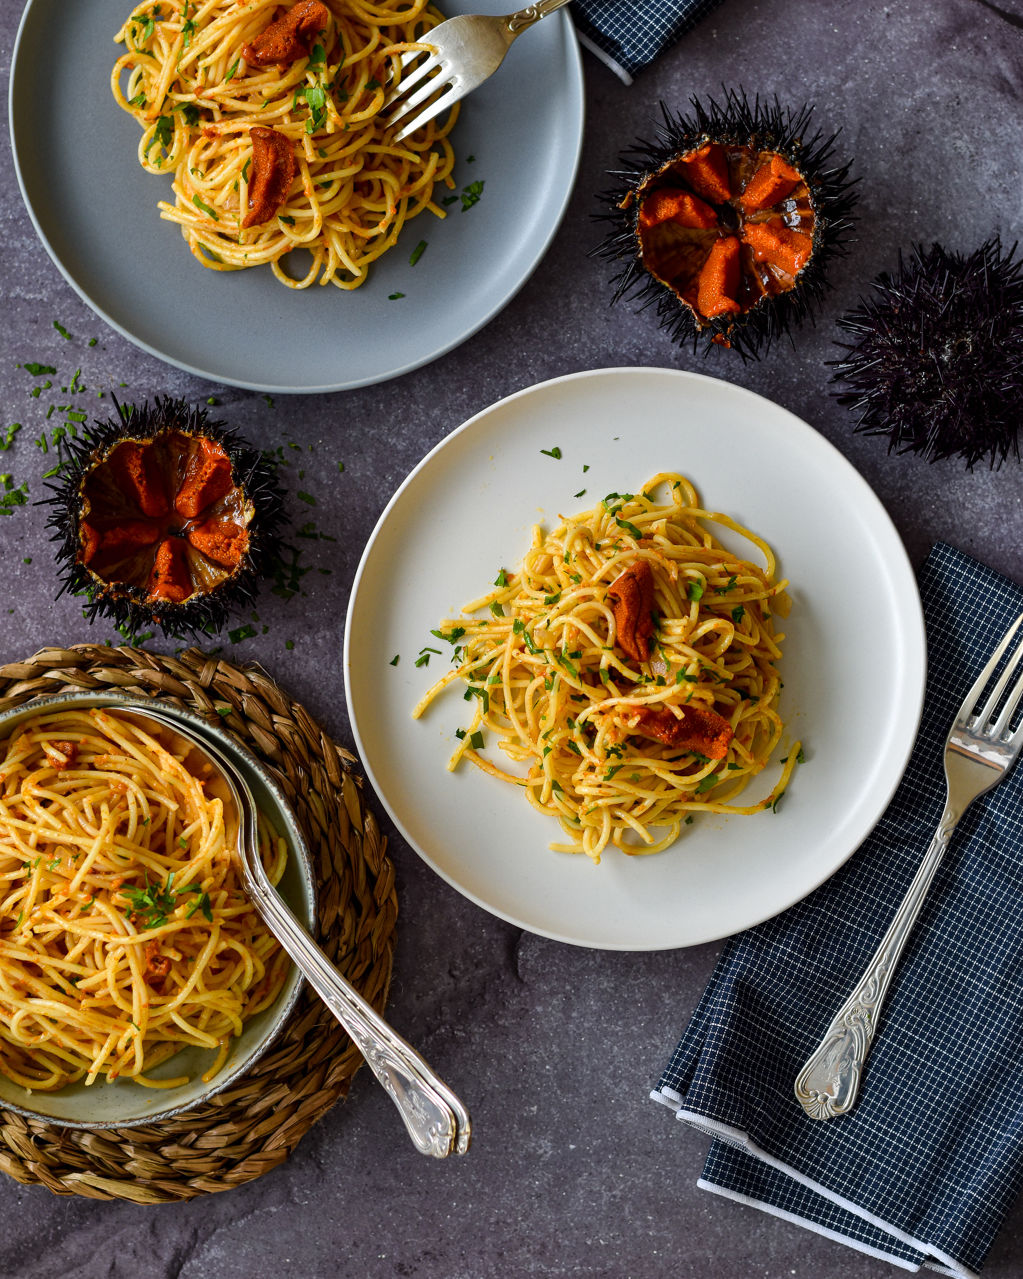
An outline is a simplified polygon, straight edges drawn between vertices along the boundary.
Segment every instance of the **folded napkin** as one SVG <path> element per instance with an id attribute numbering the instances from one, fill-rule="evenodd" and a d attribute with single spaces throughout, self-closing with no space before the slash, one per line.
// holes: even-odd
<path id="1" fill-rule="evenodd" d="M 631 84 L 633 75 L 654 60 L 659 54 L 716 7 L 720 0 L 574 0 L 571 13 L 581 42 L 602 60 L 627 84 Z"/>
<path id="2" fill-rule="evenodd" d="M 715 1138 L 699 1186 L 741 1200 L 914 1271 L 923 1264 L 960 1277 L 977 1272 L 1023 1180 L 1023 765 L 968 809 L 955 834 L 889 990 L 856 1105 L 850 1113 L 825 1122 L 808 1119 L 793 1095 L 794 1080 L 878 944 L 930 841 L 944 804 L 943 742 L 963 696 L 1010 623 L 1023 609 L 1023 589 L 947 545 L 937 545 L 919 574 L 928 636 L 928 682 L 920 736 L 893 802 L 863 846 L 833 877 L 798 905 L 727 943 L 713 977 L 652 1097 Z M 812 785 L 812 759 L 800 785 Z"/>

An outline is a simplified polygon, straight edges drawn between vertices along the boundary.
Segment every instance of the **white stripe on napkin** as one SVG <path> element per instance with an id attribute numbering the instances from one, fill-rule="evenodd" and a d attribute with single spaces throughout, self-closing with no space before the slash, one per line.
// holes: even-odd
<path id="1" fill-rule="evenodd" d="M 583 33 L 577 29 L 576 33 L 578 41 L 609 68 L 627 85 L 632 85 L 633 77 L 605 51 L 599 47 Z"/>
<path id="2" fill-rule="evenodd" d="M 801 1173 L 789 1165 L 770 1155 L 751 1140 L 745 1131 L 683 1108 L 682 1099 L 675 1090 L 664 1087 L 651 1093 L 651 1097 L 674 1109 L 678 1119 L 706 1133 L 741 1149 L 833 1203 L 920 1252 L 935 1258 L 940 1265 L 929 1263 L 930 1267 L 958 1279 L 979 1279 L 977 1273 L 968 1269 L 948 1255 L 929 1244 L 916 1239 Z M 778 1209 L 772 1204 L 721 1188 L 700 1178 L 697 1183 L 700 1187 L 760 1208 L 864 1251 L 872 1251 L 869 1247 L 848 1236 L 827 1230 L 815 1221 Z M 917 1269 L 903 1259 L 877 1252 L 893 1263 L 909 1270 Z"/>

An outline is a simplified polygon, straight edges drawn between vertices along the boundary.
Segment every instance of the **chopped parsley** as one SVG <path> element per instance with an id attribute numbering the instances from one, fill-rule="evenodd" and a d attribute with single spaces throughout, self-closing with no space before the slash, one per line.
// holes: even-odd
<path id="1" fill-rule="evenodd" d="M 0 474 L 0 515 L 10 515 L 16 507 L 25 506 L 28 501 L 28 485 L 26 480 L 16 487 L 11 474 Z"/>
<path id="2" fill-rule="evenodd" d="M 463 700 L 469 701 L 474 695 L 481 701 L 483 715 L 486 715 L 489 711 L 489 691 L 484 687 L 470 684 L 463 696 Z"/>
<path id="3" fill-rule="evenodd" d="M 556 460 L 560 460 L 562 457 L 562 452 L 559 446 L 554 446 L 552 449 L 540 449 L 541 454 L 548 456 Z"/>
<path id="4" fill-rule="evenodd" d="M 421 258 L 427 247 L 427 241 L 421 240 L 413 250 L 408 261 L 410 266 L 415 266 Z"/>
<path id="5" fill-rule="evenodd" d="M 199 195 L 193 195 L 193 204 L 202 212 L 215 221 L 219 221 L 219 216 L 213 208 L 203 202 Z"/>
<path id="6" fill-rule="evenodd" d="M 212 922 L 213 917 L 210 899 L 208 893 L 199 891 L 199 895 L 191 905 L 186 913 L 186 919 L 190 919 L 195 914 L 197 910 L 201 910 L 204 916 L 208 922 Z M 198 886 L 191 885 L 181 891 L 198 891 Z"/>
<path id="7" fill-rule="evenodd" d="M 466 211 L 475 205 L 479 200 L 482 194 L 484 186 L 484 182 L 480 180 L 467 185 L 463 190 L 461 194 L 462 212 Z"/>
<path id="8" fill-rule="evenodd" d="M 558 663 L 574 678 L 578 678 L 578 670 L 569 659 L 567 654 L 563 653 L 556 653 L 555 657 Z"/>
<path id="9" fill-rule="evenodd" d="M 173 118 L 169 115 L 160 115 L 156 122 L 153 133 L 145 147 L 146 156 L 154 144 L 165 150 L 169 150 L 171 145 L 173 133 Z"/>
<path id="10" fill-rule="evenodd" d="M 465 628 L 460 626 L 455 626 L 448 633 L 438 629 L 431 630 L 431 634 L 444 641 L 453 644 L 465 635 Z"/>
<path id="11" fill-rule="evenodd" d="M 145 888 L 121 888 L 120 893 L 130 901 L 133 912 L 140 917 L 140 922 L 145 929 L 158 927 L 167 922 L 169 914 L 174 910 L 178 893 L 173 888 L 174 872 L 170 872 L 163 887 L 158 884 L 150 884 L 147 876 Z M 197 886 L 187 886 L 182 892 L 197 891 Z"/>

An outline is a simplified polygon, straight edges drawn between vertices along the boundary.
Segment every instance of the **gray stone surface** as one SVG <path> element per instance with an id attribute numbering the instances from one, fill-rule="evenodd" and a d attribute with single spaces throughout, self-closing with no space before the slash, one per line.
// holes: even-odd
<path id="1" fill-rule="evenodd" d="M 834 319 L 909 243 L 935 239 L 969 250 L 997 229 L 1011 243 L 1023 228 L 1023 191 L 1019 176 L 1023 42 L 1021 0 L 1002 0 L 1003 16 L 982 0 L 935 0 L 923 6 L 828 0 L 727 0 L 720 9 L 628 89 L 586 54 L 588 126 L 578 184 L 562 228 L 543 264 L 506 311 L 455 353 L 390 384 L 337 395 L 276 400 L 206 384 L 162 365 L 107 330 L 67 286 L 38 243 L 19 196 L 7 147 L 0 154 L 0 426 L 18 419 L 27 427 L 0 463 L 39 496 L 46 461 L 33 446 L 47 400 L 31 400 L 23 360 L 52 362 L 66 378 L 79 364 L 90 387 L 219 398 L 222 415 L 266 448 L 287 439 L 315 447 L 324 471 L 310 478 L 319 525 L 340 540 L 312 545 L 313 585 L 297 611 L 267 594 L 258 607 L 269 632 L 228 650 L 232 658 L 261 660 L 343 743 L 349 740 L 339 656 L 348 591 L 362 547 L 388 497 L 415 463 L 460 422 L 494 400 L 534 382 L 580 369 L 629 364 L 694 368 L 750 386 L 810 421 L 860 469 L 890 511 L 915 563 L 942 537 L 1023 581 L 1020 467 L 997 473 L 888 457 L 881 442 L 851 435 L 849 416 L 828 397 L 825 361 L 833 355 Z M 773 1218 L 701 1193 L 695 1186 L 706 1144 L 646 1097 L 711 972 L 718 946 L 636 955 L 588 951 L 550 942 L 498 922 L 445 886 L 392 834 L 402 912 L 390 1015 L 471 1104 L 478 1131 L 470 1157 L 437 1165 L 414 1154 L 388 1102 L 366 1071 L 280 1170 L 229 1194 L 157 1209 L 56 1198 L 43 1189 L 0 1183 L 0 1275 L 21 1279 L 297 1276 L 419 1276 L 423 1279 L 658 1279 L 662 1276 L 854 1279 L 886 1272 L 889 1266 Z M 756 365 L 716 350 L 705 360 L 674 348 L 648 315 L 608 306 L 603 266 L 591 258 L 593 197 L 622 147 L 649 129 L 658 98 L 675 105 L 724 85 L 816 103 L 821 122 L 839 126 L 863 183 L 858 243 L 835 275 L 836 288 L 818 325 Z M 52 601 L 53 571 L 40 510 L 27 506 L 1 522 L 0 663 L 47 645 L 111 637 L 84 622 L 74 601 Z M 986 1272 L 994 1279 L 1020 1275 L 1023 1216 L 1017 1206 L 995 1246 Z M 20 7 L 10 0 L 0 7 L 0 65 L 8 67 Z M 57 318 L 75 337 L 66 343 L 52 327 Z"/>

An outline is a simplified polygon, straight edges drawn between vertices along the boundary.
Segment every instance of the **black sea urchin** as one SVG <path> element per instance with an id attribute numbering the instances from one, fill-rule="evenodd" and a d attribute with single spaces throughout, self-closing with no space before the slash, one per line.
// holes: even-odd
<path id="1" fill-rule="evenodd" d="M 678 343 L 708 341 L 736 349 L 743 357 L 757 357 L 793 325 L 813 316 L 825 291 L 828 264 L 848 243 L 854 199 L 848 165 L 832 164 L 835 136 L 809 132 L 814 107 L 785 108 L 777 101 L 749 100 L 743 91 L 728 90 L 722 101 L 691 99 L 692 115 L 673 114 L 664 103 L 655 141 L 639 141 L 621 157 L 622 169 L 612 174 L 618 185 L 599 196 L 606 209 L 596 217 L 611 224 L 603 242 L 593 251 L 615 264 L 613 301 L 628 297 L 656 307 L 661 326 Z"/>
<path id="2" fill-rule="evenodd" d="M 872 285 L 874 292 L 837 323 L 854 340 L 838 343 L 847 354 L 835 362 L 832 381 L 846 386 L 837 399 L 858 414 L 857 432 L 889 436 L 889 452 L 917 452 L 931 461 L 960 456 L 970 469 L 983 460 L 998 468 L 1010 454 L 1019 459 L 1018 429 L 1023 379 L 1023 264 L 1016 256 L 1015 244 L 1006 254 L 996 236 L 965 257 L 934 243 L 928 251 L 916 245 L 908 262 L 900 255 L 897 271 L 879 275 Z"/>
<path id="3" fill-rule="evenodd" d="M 169 636 L 209 634 L 222 627 L 229 610 L 250 603 L 259 577 L 266 570 L 284 506 L 275 468 L 222 423 L 209 420 L 207 412 L 166 396 L 138 406 L 117 406 L 119 417 L 97 423 L 65 444 L 63 463 L 48 502 L 54 509 L 49 521 L 63 573 L 62 589 L 84 597 L 87 617 L 106 616 L 125 633 L 134 635 L 155 623 Z"/>

